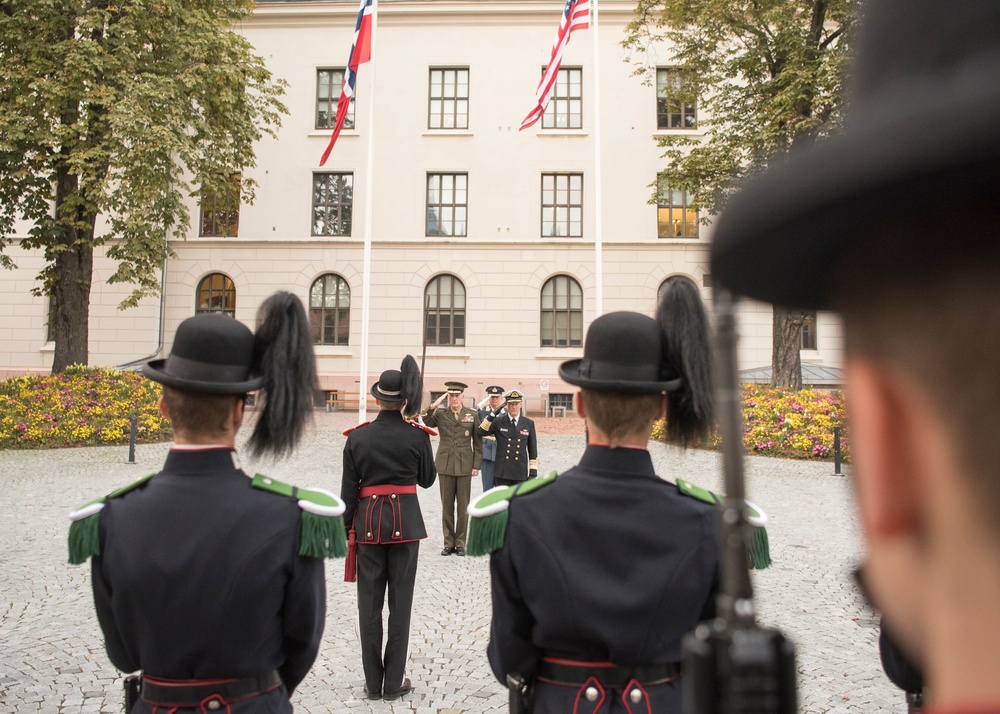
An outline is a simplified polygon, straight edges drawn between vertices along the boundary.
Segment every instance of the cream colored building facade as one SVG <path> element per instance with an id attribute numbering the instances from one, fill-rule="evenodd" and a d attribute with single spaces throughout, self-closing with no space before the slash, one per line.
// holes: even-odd
<path id="1" fill-rule="evenodd" d="M 519 132 L 550 51 L 563 5 L 545 0 L 380 0 L 372 62 L 359 68 L 353 128 L 344 129 L 325 167 L 318 163 L 331 131 L 317 127 L 317 113 L 330 106 L 317 97 L 331 93 L 335 103 L 355 24 L 357 4 L 352 2 L 260 2 L 253 16 L 240 27 L 276 76 L 288 81 L 286 117 L 276 139 L 266 138 L 257 146 L 257 201 L 241 207 L 236 236 L 207 237 L 194 199 L 191 204 L 192 225 L 186 240 L 170 242 L 176 256 L 165 265 L 163 296 L 123 312 L 116 308 L 126 291 L 104 284 L 112 266 L 98 256 L 91 307 L 90 363 L 117 365 L 168 353 L 177 324 L 214 300 L 251 327 L 260 301 L 277 289 L 288 289 L 316 308 L 323 287 L 341 286 L 340 297 L 328 296 L 328 331 L 316 348 L 323 389 L 364 394 L 383 369 L 396 368 L 407 352 L 421 361 L 426 296 L 441 289 L 454 300 L 448 309 L 431 301 L 429 344 L 426 348 L 425 388 L 440 392 L 446 380 L 461 379 L 478 400 L 491 383 L 525 392 L 529 411 L 538 411 L 547 398 L 558 405 L 574 390 L 558 379 L 559 362 L 580 356 L 586 327 L 601 312 L 631 310 L 652 314 L 662 281 L 677 275 L 692 280 L 711 303 L 708 247 L 712 227 L 701 225 L 694 237 L 659 236 L 671 210 L 649 202 L 661 158 L 653 139 L 660 133 L 695 129 L 658 129 L 657 88 L 636 78 L 620 44 L 634 1 L 601 0 L 596 51 L 593 28 L 574 33 L 561 62 L 567 81 L 557 115 Z M 47 334 L 47 301 L 30 295 L 42 257 L 8 248 L 19 269 L 0 274 L 0 375 L 50 369 L 53 350 Z M 771 309 L 751 302 L 740 307 L 740 366 L 759 367 L 771 363 Z M 815 348 L 802 351 L 803 361 L 838 367 L 841 357 L 839 325 L 831 315 L 818 315 Z M 343 189 L 339 204 L 316 220 L 316 189 L 347 177 L 353 186 L 348 208 Z M 454 105 L 436 103 L 442 81 L 468 100 Z M 650 67 L 670 68 L 668 48 L 655 46 L 647 57 Z M 367 366 L 362 364 L 363 300 L 369 298 Z M 437 319 L 464 321 L 463 335 L 437 330 Z M 371 236 L 370 285 L 364 282 L 365 233 Z M 213 275 L 232 291 L 205 293 Z M 598 109 L 600 132 L 600 182 L 597 176 Z M 457 182 L 466 191 L 434 191 Z M 570 300 L 565 306 L 549 303 L 549 295 Z M 320 235 L 334 225 L 345 235 Z M 561 320 L 573 329 L 549 329 Z M 332 78 L 333 90 L 319 87 Z"/>

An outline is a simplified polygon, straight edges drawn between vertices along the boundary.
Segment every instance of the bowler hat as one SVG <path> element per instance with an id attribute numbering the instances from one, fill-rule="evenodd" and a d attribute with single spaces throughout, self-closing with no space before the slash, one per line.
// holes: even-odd
<path id="1" fill-rule="evenodd" d="M 583 358 L 563 362 L 559 369 L 560 377 L 567 383 L 591 389 L 632 393 L 657 393 L 678 389 L 682 380 L 674 374 L 666 362 L 661 328 L 655 320 L 645 315 L 632 312 L 615 312 L 603 315 L 594 320 L 587 331 Z"/>
<path id="2" fill-rule="evenodd" d="M 403 394 L 403 380 L 401 370 L 390 369 L 382 372 L 379 379 L 371 388 L 371 393 L 375 398 L 385 402 L 403 401 L 405 398 Z"/>
<path id="3" fill-rule="evenodd" d="M 864 9 L 842 134 L 818 141 L 811 149 L 791 152 L 786 160 L 771 165 L 730 199 L 717 221 L 711 253 L 711 271 L 716 284 L 741 294 L 785 306 L 822 309 L 832 307 L 833 276 L 846 247 L 862 235 L 876 241 L 882 225 L 901 216 L 926 211 L 928 206 L 946 206 L 957 198 L 982 197 L 993 202 L 1000 163 L 1000 3 L 993 0 L 944 1 L 940 0 L 871 0 Z"/>
<path id="4" fill-rule="evenodd" d="M 169 387 L 183 391 L 218 394 L 243 394 L 263 387 L 264 377 L 253 373 L 254 351 L 254 335 L 249 328 L 231 317 L 219 314 L 202 314 L 185 319 L 178 327 L 170 354 L 166 359 L 151 360 L 142 366 L 142 373 L 148 378 Z"/>

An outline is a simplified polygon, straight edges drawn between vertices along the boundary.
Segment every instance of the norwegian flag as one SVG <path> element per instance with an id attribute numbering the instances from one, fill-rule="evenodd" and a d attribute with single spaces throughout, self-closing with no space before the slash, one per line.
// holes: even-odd
<path id="1" fill-rule="evenodd" d="M 373 0 L 361 0 L 356 27 L 341 94 L 338 101 L 335 122 L 331 138 L 320 160 L 320 166 L 324 165 L 328 158 L 341 131 L 354 91 L 358 68 L 360 64 L 370 61 L 371 47 Z"/>
<path id="2" fill-rule="evenodd" d="M 553 93 L 561 62 L 564 49 L 568 43 L 572 32 L 578 29 L 587 29 L 589 26 L 590 0 L 567 0 L 549 62 L 538 85 L 536 92 L 536 104 L 521 123 L 520 130 L 524 130 L 537 122 L 544 114 Z"/>

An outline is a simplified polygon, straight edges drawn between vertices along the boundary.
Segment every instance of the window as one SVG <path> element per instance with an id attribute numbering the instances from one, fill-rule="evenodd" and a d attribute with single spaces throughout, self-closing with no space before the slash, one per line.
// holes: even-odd
<path id="1" fill-rule="evenodd" d="M 657 129 L 697 129 L 697 123 L 696 100 L 691 85 L 686 79 L 686 74 L 684 70 L 677 68 L 658 68 L 656 83 L 657 111 Z"/>
<path id="2" fill-rule="evenodd" d="M 657 226 L 659 238 L 680 238 L 697 239 L 699 231 L 697 211 L 688 207 L 689 197 L 685 191 L 670 188 L 662 177 L 658 180 L 657 203 Z"/>
<path id="3" fill-rule="evenodd" d="M 465 328 L 466 316 L 465 312 L 466 292 L 463 283 L 455 276 L 444 274 L 434 278 L 428 283 L 425 293 L 425 344 L 430 345 L 459 346 L 465 345 Z"/>
<path id="4" fill-rule="evenodd" d="M 313 180 L 312 236 L 351 236 L 353 197 L 353 173 L 314 173 Z"/>
<path id="5" fill-rule="evenodd" d="M 816 311 L 806 311 L 800 330 L 800 350 L 817 350 L 817 315 Z"/>
<path id="6" fill-rule="evenodd" d="M 583 331 L 582 290 L 578 282 L 569 276 L 559 275 L 548 280 L 543 286 L 541 292 L 541 308 L 540 329 L 541 347 L 577 347 L 582 345 Z"/>
<path id="7" fill-rule="evenodd" d="M 469 69 L 430 69 L 428 120 L 428 129 L 467 129 L 469 125 L 468 121 L 469 103 Z"/>
<path id="8" fill-rule="evenodd" d="M 47 299 L 46 333 L 46 340 L 49 342 L 55 342 L 55 328 L 57 305 L 57 300 L 55 295 L 49 295 Z"/>
<path id="9" fill-rule="evenodd" d="M 558 72 L 554 85 L 552 95 L 542 119 L 542 129 L 582 129 L 582 68 L 561 68 Z"/>
<path id="10" fill-rule="evenodd" d="M 220 190 L 202 189 L 200 205 L 200 230 L 199 235 L 203 237 L 237 237 L 239 227 L 241 174 L 233 173 L 224 183 L 224 187 Z"/>
<path id="11" fill-rule="evenodd" d="M 542 223 L 541 230 L 543 238 L 559 236 L 578 237 L 582 236 L 583 201 L 583 174 L 542 174 Z"/>
<path id="12" fill-rule="evenodd" d="M 314 344 L 323 345 L 347 345 L 349 341 L 350 313 L 350 288 L 345 278 L 332 273 L 320 276 L 312 285 L 310 291 L 309 314 Z"/>
<path id="13" fill-rule="evenodd" d="M 229 277 L 221 273 L 212 273 L 202 279 L 197 289 L 195 314 L 219 313 L 235 317 L 235 310 L 236 294 L 233 282 Z"/>
<path id="14" fill-rule="evenodd" d="M 331 129 L 335 126 L 336 111 L 344 80 L 344 71 L 341 67 L 337 69 L 317 69 L 317 96 L 315 129 Z M 351 97 L 343 127 L 347 129 L 354 129 L 354 115 L 355 97 Z"/>
<path id="15" fill-rule="evenodd" d="M 671 276 L 665 279 L 660 285 L 657 292 L 657 307 L 662 301 L 662 299 L 668 287 L 673 283 L 677 281 L 685 281 L 691 284 L 697 291 L 697 286 L 694 281 L 684 276 L 676 275 L 675 276 Z"/>
<path id="16" fill-rule="evenodd" d="M 574 407 L 573 400 L 573 394 L 569 393 L 550 393 L 548 397 L 548 402 L 551 415 L 553 409 L 560 408 L 565 408 L 567 412 L 573 411 Z"/>
<path id="17" fill-rule="evenodd" d="M 466 174 L 427 174 L 427 212 L 426 235 L 465 236 L 467 228 L 466 224 L 467 212 L 467 186 L 468 178 Z"/>

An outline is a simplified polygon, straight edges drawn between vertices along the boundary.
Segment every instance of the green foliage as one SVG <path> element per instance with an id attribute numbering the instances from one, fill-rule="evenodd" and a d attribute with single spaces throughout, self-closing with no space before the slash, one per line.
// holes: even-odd
<path id="1" fill-rule="evenodd" d="M 30 449 L 119 444 L 127 444 L 130 436 L 129 416 L 137 415 L 137 443 L 167 441 L 172 435 L 171 423 L 161 416 L 158 407 L 159 388 L 156 384 L 136 372 L 91 368 L 75 364 L 58 375 L 16 377 L 0 382 L 0 449 Z"/>
<path id="2" fill-rule="evenodd" d="M 859 0 L 638 0 L 635 19 L 629 24 L 622 46 L 631 53 L 636 74 L 651 82 L 657 65 L 683 67 L 688 78 L 682 99 L 698 101 L 699 127 L 707 133 L 704 141 L 681 133 L 657 138 L 668 162 L 661 176 L 668 186 L 689 192 L 692 207 L 715 214 L 740 182 L 798 144 L 807 143 L 835 131 L 841 123 L 843 71 L 850 52 L 850 32 L 858 14 Z M 654 56 L 652 44 L 665 40 L 672 49 L 670 57 Z"/>
<path id="3" fill-rule="evenodd" d="M 742 388 L 742 397 L 745 452 L 749 454 L 812 460 L 834 460 L 834 427 L 842 426 L 841 457 L 845 463 L 850 461 L 850 448 L 846 424 L 846 409 L 841 391 L 823 391 L 808 389 L 793 391 L 772 388 L 754 384 L 745 384 Z M 654 424 L 652 439 L 662 440 L 665 433 L 663 421 Z M 706 446 L 713 449 L 721 448 L 721 439 L 716 432 L 709 436 Z"/>
<path id="4" fill-rule="evenodd" d="M 33 227 L 19 242 L 26 249 L 44 249 L 48 266 L 40 273 L 41 293 L 50 294 L 61 276 L 55 262 L 60 253 L 110 243 L 108 254 L 118 265 L 109 282 L 134 286 L 120 307 L 134 306 L 140 298 L 158 293 L 158 269 L 168 254 L 167 237 L 183 238 L 190 222 L 184 199 L 201 191 L 220 192 L 233 175 L 255 165 L 254 144 L 265 134 L 272 135 L 286 109 L 280 101 L 286 83 L 274 79 L 245 38 L 233 31 L 234 25 L 251 14 L 254 0 L 5 0 L 0 9 L 0 264 L 11 265 L 2 249 L 12 238 L 15 222 L 23 219 Z M 242 201 L 252 203 L 256 183 L 244 177 L 241 183 Z M 107 231 L 95 235 L 92 228 L 97 214 L 107 218 Z"/>

